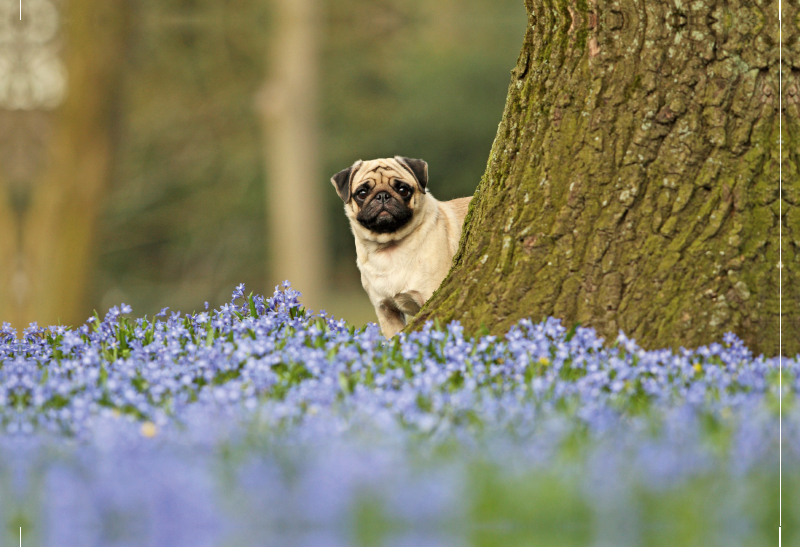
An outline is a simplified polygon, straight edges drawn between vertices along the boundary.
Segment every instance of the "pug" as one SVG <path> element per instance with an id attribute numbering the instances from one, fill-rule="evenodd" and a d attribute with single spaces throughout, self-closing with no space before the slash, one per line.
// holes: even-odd
<path id="1" fill-rule="evenodd" d="M 428 191 L 428 165 L 424 160 L 397 157 L 357 162 L 333 176 L 331 181 L 342 201 L 355 238 L 358 267 L 363 285 L 375 309 L 382 332 L 387 340 L 403 329 L 409 317 L 417 313 L 438 287 L 448 272 L 460 240 L 463 224 L 471 197 L 439 202 Z"/>

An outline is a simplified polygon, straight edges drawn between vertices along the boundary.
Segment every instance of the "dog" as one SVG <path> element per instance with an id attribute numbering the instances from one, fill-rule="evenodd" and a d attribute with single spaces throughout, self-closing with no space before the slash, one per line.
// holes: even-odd
<path id="1" fill-rule="evenodd" d="M 375 309 L 382 332 L 388 340 L 405 327 L 408 317 L 415 315 L 438 287 L 448 272 L 460 241 L 463 224 L 471 197 L 439 202 L 428 191 L 428 164 L 422 160 L 396 156 L 392 158 L 359 161 L 334 175 L 331 181 L 341 199 L 355 239 L 358 266 L 363 286 Z"/>

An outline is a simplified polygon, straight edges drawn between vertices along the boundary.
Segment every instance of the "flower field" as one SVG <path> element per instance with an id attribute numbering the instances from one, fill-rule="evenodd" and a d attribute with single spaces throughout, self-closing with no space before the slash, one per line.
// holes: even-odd
<path id="1" fill-rule="evenodd" d="M 502 338 L 465 339 L 458 324 L 435 326 L 386 342 L 375 324 L 358 331 L 331 317 L 302 310 L 297 293 L 286 284 L 271 297 L 249 296 L 238 286 L 231 303 L 215 310 L 185 315 L 164 310 L 155 318 L 130 319 L 125 305 L 76 329 L 30 325 L 20 336 L 5 323 L 0 334 L 0 545 L 17 545 L 23 528 L 23 545 L 66 546 L 488 546 L 777 545 L 778 510 L 779 426 L 783 437 L 783 545 L 800 544 L 800 413 L 795 400 L 800 387 L 800 359 L 783 359 L 781 380 L 778 360 L 753 356 L 734 335 L 696 351 L 645 351 L 622 335 L 610 346 L 582 327 L 567 329 L 552 319 L 538 325 L 522 320 Z"/>

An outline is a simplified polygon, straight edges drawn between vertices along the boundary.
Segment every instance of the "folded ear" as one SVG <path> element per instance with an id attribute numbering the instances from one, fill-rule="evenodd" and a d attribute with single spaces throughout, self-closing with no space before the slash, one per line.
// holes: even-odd
<path id="1" fill-rule="evenodd" d="M 395 156 L 395 159 L 413 175 L 419 183 L 424 194 L 428 181 L 428 165 L 424 160 Z"/>
<path id="2" fill-rule="evenodd" d="M 345 204 L 350 200 L 350 184 L 354 175 L 362 164 L 362 160 L 357 160 L 352 166 L 337 173 L 330 179 L 336 189 L 338 194 Z"/>

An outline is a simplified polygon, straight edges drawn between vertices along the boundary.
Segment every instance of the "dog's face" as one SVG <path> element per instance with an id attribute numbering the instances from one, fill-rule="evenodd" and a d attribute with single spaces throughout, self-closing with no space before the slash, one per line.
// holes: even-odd
<path id="1" fill-rule="evenodd" d="M 359 161 L 349 168 L 337 173 L 331 180 L 348 211 L 360 225 L 373 234 L 392 234 L 399 231 L 411 221 L 422 202 L 428 181 L 427 165 L 424 161 L 396 156 L 395 158 L 378 159 L 365 162 Z"/>

